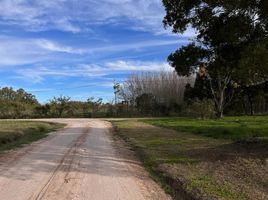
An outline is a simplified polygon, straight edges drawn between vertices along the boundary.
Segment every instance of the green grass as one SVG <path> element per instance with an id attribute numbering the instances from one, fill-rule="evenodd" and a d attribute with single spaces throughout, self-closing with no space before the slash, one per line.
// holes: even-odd
<path id="1" fill-rule="evenodd" d="M 189 134 L 179 133 L 179 134 L 174 131 L 168 131 L 170 130 L 163 131 L 164 129 L 156 127 L 151 126 L 144 123 L 133 120 L 128 121 L 112 121 L 112 122 L 116 129 L 115 134 L 120 137 L 124 139 L 135 150 L 147 169 L 155 180 L 160 183 L 167 192 L 173 195 L 175 194 L 174 189 L 168 184 L 166 179 L 167 177 L 165 173 L 160 172 L 159 166 L 166 164 L 181 164 L 190 166 L 195 164 L 199 162 L 199 160 L 192 157 L 188 156 L 185 152 L 189 151 L 192 147 L 193 143 L 197 143 L 206 144 L 211 142 L 206 139 L 202 138 L 190 134 L 189 138 Z"/>
<path id="2" fill-rule="evenodd" d="M 258 153 L 254 154 L 252 148 L 250 156 L 246 151 L 252 147 L 250 142 L 248 147 L 246 143 L 234 143 L 232 139 L 244 139 L 252 137 L 268 137 L 268 117 L 228 117 L 221 120 L 198 120 L 186 118 L 141 119 L 133 120 L 133 119 L 118 121 L 112 121 L 115 128 L 115 134 L 125 140 L 133 149 L 137 154 L 153 178 L 161 184 L 166 191 L 173 195 L 175 199 L 179 197 L 178 191 L 182 190 L 194 195 L 201 194 L 205 196 L 228 200 L 235 199 L 244 200 L 249 198 L 251 193 L 246 190 L 239 190 L 240 185 L 247 185 L 246 179 L 252 180 L 252 183 L 248 183 L 249 188 L 253 182 L 257 188 L 260 186 L 258 181 L 254 183 L 254 180 L 258 180 L 257 175 L 251 174 L 251 170 L 262 171 L 262 166 L 254 165 L 256 155 L 256 160 L 266 155 L 266 146 L 259 146 Z M 242 173 L 245 168 L 240 168 L 240 164 L 248 169 L 247 176 L 242 180 L 236 178 L 237 174 Z M 181 182 L 180 186 L 175 186 L 178 179 Z M 258 143 L 254 143 L 258 148 Z M 254 168 L 259 166 L 258 170 Z"/>
<path id="3" fill-rule="evenodd" d="M 219 139 L 231 139 L 235 140 L 242 139 L 246 139 L 254 137 L 268 137 L 268 116 L 259 116 L 255 117 L 228 117 L 221 119 L 217 120 L 209 119 L 206 120 L 186 118 L 173 118 L 151 119 L 145 119 L 141 121 L 148 123 L 152 125 L 173 129 L 178 131 L 192 133 L 214 138 Z"/>
<path id="4" fill-rule="evenodd" d="M 43 138 L 47 136 L 47 133 L 58 129 L 64 127 L 64 125 L 63 124 L 44 122 L 22 121 L 0 121 L 0 152 L 2 151 L 9 150 L 13 148 L 22 146 L 23 144 L 27 144 L 32 142 Z"/>
<path id="5" fill-rule="evenodd" d="M 192 191 L 196 188 L 202 188 L 203 192 L 204 192 L 213 196 L 219 197 L 226 200 L 233 200 L 240 199 L 238 200 L 246 199 L 246 195 L 243 193 L 238 193 L 233 191 L 231 185 L 227 183 L 223 184 L 219 184 L 212 176 L 206 175 L 198 175 L 200 176 L 195 176 L 191 178 L 190 184 L 187 186 L 187 190 Z"/>

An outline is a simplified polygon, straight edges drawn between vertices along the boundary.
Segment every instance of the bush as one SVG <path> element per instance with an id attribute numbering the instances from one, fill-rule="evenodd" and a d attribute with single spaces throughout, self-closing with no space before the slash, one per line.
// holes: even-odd
<path id="1" fill-rule="evenodd" d="M 200 118 L 204 119 L 205 118 L 211 118 L 215 117 L 215 113 L 213 101 L 209 99 L 205 99 L 201 100 L 197 98 L 193 100 L 187 105 L 186 106 L 185 114 L 190 117 Z"/>

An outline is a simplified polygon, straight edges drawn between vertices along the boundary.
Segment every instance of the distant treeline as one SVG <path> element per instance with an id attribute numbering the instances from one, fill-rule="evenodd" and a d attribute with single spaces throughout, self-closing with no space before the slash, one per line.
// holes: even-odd
<path id="1" fill-rule="evenodd" d="M 211 93 L 205 88 L 207 84 L 200 76 L 180 77 L 174 72 L 170 71 L 163 71 L 159 72 L 152 72 L 132 74 L 123 84 L 115 84 L 114 88 L 115 100 L 111 103 L 105 103 L 100 99 L 88 98 L 87 101 L 75 101 L 67 96 L 54 97 L 45 104 L 40 104 L 35 96 L 21 89 L 16 90 L 6 87 L 0 89 L 0 118 L 55 118 L 59 117 L 64 118 L 71 117 L 84 118 L 113 117 L 131 117 L 164 116 L 185 116 L 206 118 L 215 117 L 215 108 Z M 268 82 L 263 82 L 258 84 L 238 88 L 229 106 L 225 111 L 224 115 L 243 115 L 268 114 Z"/>
<path id="2" fill-rule="evenodd" d="M 193 77 L 188 78 L 180 77 L 174 72 L 166 71 L 160 72 L 151 72 L 131 75 L 123 84 L 118 84 L 115 88 L 115 100 L 110 103 L 104 103 L 100 97 L 100 99 L 88 98 L 87 101 L 75 101 L 67 96 L 54 97 L 45 104 L 40 104 L 35 96 L 21 89 L 15 90 L 12 88 L 0 88 L 0 118 L 33 118 L 74 117 L 125 117 L 148 116 L 159 116 L 178 115 L 181 111 L 181 107 L 183 103 L 184 93 L 186 84 L 194 85 L 195 78 Z"/>
<path id="3" fill-rule="evenodd" d="M 91 98 L 84 102 L 80 101 L 72 101 L 70 97 L 64 96 L 55 97 L 45 104 L 40 104 L 34 95 L 28 93 L 22 89 L 15 90 L 12 88 L 5 87 L 0 89 L 0 118 L 36 118 L 59 117 L 109 117 L 109 112 L 114 105 L 108 104 L 104 104 L 101 99 L 95 100 Z"/>

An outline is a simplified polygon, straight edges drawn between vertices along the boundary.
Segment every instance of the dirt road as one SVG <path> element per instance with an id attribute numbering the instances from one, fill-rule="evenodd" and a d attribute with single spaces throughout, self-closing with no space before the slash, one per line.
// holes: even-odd
<path id="1" fill-rule="evenodd" d="M 10 152 L 4 155 L 0 155 L 0 200 L 26 200 L 30 199 L 69 200 L 116 200 L 136 200 L 157 199 L 161 200 L 170 199 L 160 188 L 160 187 L 149 178 L 147 174 L 137 161 L 131 157 L 127 158 L 118 151 L 114 144 L 109 131 L 111 125 L 107 122 L 99 120 L 77 119 L 60 119 L 56 120 L 49 120 L 68 124 L 66 128 L 60 131 L 53 133 L 45 139 L 23 148 L 17 151 Z"/>

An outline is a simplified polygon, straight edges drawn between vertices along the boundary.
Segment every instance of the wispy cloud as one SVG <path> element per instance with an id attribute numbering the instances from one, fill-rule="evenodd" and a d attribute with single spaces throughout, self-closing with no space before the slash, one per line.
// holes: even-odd
<path id="1" fill-rule="evenodd" d="M 63 45 L 53 41 L 45 39 L 29 39 L 12 37 L 0 35 L 0 66 L 21 65 L 29 64 L 38 62 L 43 61 L 49 60 L 50 57 L 56 53 L 79 54 L 83 54 L 88 50 Z"/>
<path id="2" fill-rule="evenodd" d="M 40 0 L 36 1 L 16 0 L 0 0 L 0 15 L 2 23 L 18 25 L 23 27 L 28 30 L 35 31 L 54 29 L 76 33 L 78 33 L 84 30 L 88 24 L 102 25 L 107 24 L 120 24 L 125 27 L 131 29 L 147 31 L 157 34 L 166 34 L 171 32 L 169 31 L 164 31 L 162 22 L 165 12 L 161 0 L 78 0 Z"/>
<path id="3" fill-rule="evenodd" d="M 82 31 L 81 27 L 78 26 L 73 24 L 74 23 L 71 23 L 67 18 L 63 18 L 61 19 L 57 19 L 59 20 L 55 21 L 55 25 L 57 28 L 57 29 L 68 32 L 77 33 L 81 32 Z"/>
<path id="4" fill-rule="evenodd" d="M 92 65 L 82 65 L 84 66 L 70 67 L 61 67 L 63 68 L 56 67 L 58 68 L 38 67 L 38 66 L 33 68 L 33 67 L 25 69 L 19 69 L 16 71 L 17 75 L 15 78 L 30 81 L 37 83 L 44 81 L 47 77 L 53 78 L 58 77 L 62 78 L 71 77 L 98 77 L 105 76 L 107 73 L 103 71 L 101 67 L 100 66 Z"/>
<path id="5" fill-rule="evenodd" d="M 182 38 L 175 40 L 176 39 L 168 40 L 149 40 L 139 41 L 122 44 L 118 44 L 116 45 L 112 44 L 106 45 L 99 47 L 91 48 L 91 52 L 95 53 L 106 51 L 114 51 L 112 52 L 131 50 L 138 50 L 146 48 L 157 47 L 170 45 L 179 44 L 185 44 L 189 42 L 188 38 Z"/>
<path id="6" fill-rule="evenodd" d="M 89 43 L 88 45 L 84 44 L 85 48 L 74 47 L 50 40 L 41 38 L 25 38 L 11 37 L 3 35 L 0 35 L 0 64 L 5 66 L 10 65 L 20 65 L 31 64 L 39 62 L 46 62 L 50 60 L 53 55 L 53 60 L 58 59 L 65 60 L 67 56 L 56 54 L 70 54 L 67 58 L 78 57 L 82 59 L 84 55 L 98 56 L 107 54 L 112 53 L 130 51 L 140 51 L 144 50 L 148 48 L 166 46 L 177 44 L 184 44 L 189 42 L 187 38 L 176 39 L 148 40 L 132 42 L 117 44 L 113 44 L 93 45 Z"/>
<path id="7" fill-rule="evenodd" d="M 40 48 L 36 45 L 33 44 L 35 43 L 31 40 L 20 40 L 18 39 L 5 36 L 0 36 L 0 44 L 1 42 L 0 49 L 0 65 L 20 65 L 37 62 L 38 61 L 42 58 L 44 58 L 47 54 L 44 50 Z"/>
<path id="8" fill-rule="evenodd" d="M 55 42 L 49 40 L 43 39 L 36 39 L 38 40 L 34 40 L 33 43 L 40 47 L 42 49 L 54 52 L 58 52 L 74 54 L 82 54 L 88 51 L 85 49 L 75 48 L 63 45 L 61 45 Z"/>
<path id="9" fill-rule="evenodd" d="M 151 62 L 139 61 L 132 61 L 118 60 L 120 61 L 110 62 L 106 63 L 106 69 L 114 71 L 156 71 L 165 70 L 169 70 L 171 69 L 169 65 L 167 63 L 159 62 L 155 62 L 149 61 Z"/>
<path id="10" fill-rule="evenodd" d="M 171 70 L 170 66 L 166 63 L 160 62 L 138 61 L 129 61 L 120 60 L 113 62 L 108 62 L 101 65 L 91 64 L 81 64 L 77 66 L 73 67 L 50 68 L 41 66 L 33 68 L 19 69 L 15 72 L 17 73 L 16 78 L 18 78 L 33 82 L 40 82 L 44 81 L 46 77 L 59 77 L 63 78 L 70 77 L 103 77 L 108 75 L 124 73 L 138 72 L 147 71 Z"/>

